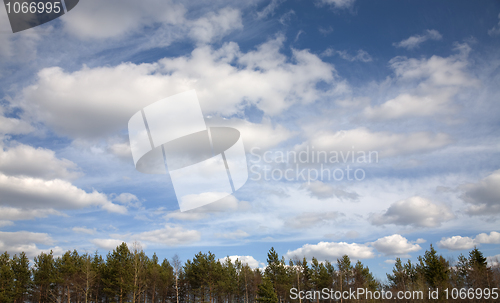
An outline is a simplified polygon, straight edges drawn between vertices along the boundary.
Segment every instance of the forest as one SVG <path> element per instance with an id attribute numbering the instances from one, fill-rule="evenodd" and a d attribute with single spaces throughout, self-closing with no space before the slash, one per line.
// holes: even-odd
<path id="1" fill-rule="evenodd" d="M 41 302 L 132 302 L 136 303 L 197 302 L 323 302 L 499 302 L 492 297 L 491 290 L 500 286 L 500 269 L 497 262 L 489 264 L 481 251 L 475 247 L 467 256 L 460 255 L 457 260 L 446 259 L 431 246 L 415 263 L 397 258 L 391 273 L 387 274 L 386 282 L 378 281 L 366 266 L 359 261 L 353 263 L 347 254 L 333 262 L 295 258 L 286 262 L 272 247 L 267 254 L 267 266 L 263 269 L 253 269 L 239 261 L 228 258 L 217 259 L 211 252 L 197 254 L 191 259 L 183 263 L 177 256 L 160 261 L 155 253 L 149 258 L 137 243 L 128 247 L 124 242 L 106 256 L 68 251 L 57 258 L 51 253 L 41 253 L 31 262 L 25 253 L 11 256 L 6 252 L 0 255 L 0 303 Z M 290 292 L 320 291 L 326 288 L 337 291 L 362 288 L 368 291 L 404 292 L 409 293 L 422 291 L 424 298 L 399 299 L 395 297 L 382 299 L 362 297 L 358 298 L 308 298 L 295 296 Z M 445 289 L 455 289 L 458 298 L 445 300 Z M 439 294 L 438 299 L 429 299 L 429 289 Z M 490 294 L 486 301 L 486 289 Z M 481 299 L 478 292 L 470 295 L 480 289 Z"/>

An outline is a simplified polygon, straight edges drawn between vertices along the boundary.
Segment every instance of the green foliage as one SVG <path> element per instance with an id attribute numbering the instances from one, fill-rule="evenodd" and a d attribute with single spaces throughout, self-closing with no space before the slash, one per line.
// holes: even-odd
<path id="1" fill-rule="evenodd" d="M 422 270 L 426 281 L 431 288 L 435 288 L 442 287 L 447 279 L 449 264 L 442 256 L 438 256 L 436 251 L 431 243 L 430 250 L 425 252 L 424 257 L 419 257 L 419 262 L 420 260 Z"/>
<path id="2" fill-rule="evenodd" d="M 0 302 L 7 302 L 5 303 L 12 302 L 14 295 L 14 274 L 12 268 L 12 261 L 9 255 L 6 251 L 4 254 L 0 255 Z"/>
<path id="3" fill-rule="evenodd" d="M 258 293 L 257 291 L 258 296 L 257 301 L 260 302 L 274 303 L 278 303 L 278 298 L 273 286 L 273 285 L 270 279 L 266 277 L 264 277 L 261 283 L 258 287 Z"/>
<path id="4" fill-rule="evenodd" d="M 108 253 L 106 263 L 103 280 L 104 284 L 104 292 L 106 292 L 109 297 L 121 303 L 126 301 L 133 287 L 132 256 L 126 244 L 124 242 L 116 248 L 112 253 Z"/>
<path id="5" fill-rule="evenodd" d="M 41 253 L 34 258 L 33 268 L 24 253 L 10 257 L 7 252 L 0 256 L 0 303 L 51 302 L 112 303 L 116 302 L 151 303 L 177 302 L 182 303 L 222 302 L 241 303 L 270 302 L 310 302 L 310 300 L 292 300 L 290 290 L 293 286 L 301 291 L 320 290 L 330 288 L 337 291 L 346 291 L 350 289 L 365 288 L 371 291 L 380 290 L 381 286 L 367 267 L 359 260 L 353 266 L 349 257 L 345 255 L 338 259 L 335 266 L 327 260 L 323 262 L 313 257 L 310 264 L 306 258 L 294 258 L 286 265 L 285 260 L 272 247 L 268 253 L 266 271 L 251 268 L 237 259 L 218 259 L 210 252 L 196 254 L 192 260 L 187 260 L 183 266 L 176 256 L 171 261 L 164 259 L 161 263 L 156 254 L 150 258 L 135 244 L 131 252 L 126 244 L 122 243 L 106 256 L 106 260 L 97 253 L 90 255 L 86 253 L 81 255 L 75 250 L 66 252 L 56 259 L 52 253 Z M 432 287 L 439 288 L 441 302 L 444 295 L 442 291 L 443 287 L 463 289 L 489 288 L 498 287 L 500 283 L 500 267 L 488 267 L 484 254 L 475 247 L 465 258 L 462 254 L 452 266 L 431 245 L 415 266 L 409 259 L 405 264 L 397 257 L 392 273 L 387 275 L 388 283 L 383 289 L 395 291 L 423 291 L 427 297 L 427 289 Z M 424 300 L 368 300 L 365 302 L 428 302 Z M 352 302 L 346 298 L 345 303 Z"/>

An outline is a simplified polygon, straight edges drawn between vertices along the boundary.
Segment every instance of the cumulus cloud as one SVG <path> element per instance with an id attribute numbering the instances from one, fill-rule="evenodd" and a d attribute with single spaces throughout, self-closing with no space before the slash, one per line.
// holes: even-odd
<path id="1" fill-rule="evenodd" d="M 414 252 L 419 250 L 422 248 L 417 244 L 413 244 L 409 242 L 406 238 L 398 234 L 393 235 L 384 237 L 379 239 L 372 243 L 372 246 L 376 248 L 380 252 L 387 256 L 388 255 L 402 255 L 407 256 L 410 252 Z"/>
<path id="2" fill-rule="evenodd" d="M 478 234 L 475 238 L 458 236 L 448 237 L 443 237 L 438 243 L 438 247 L 450 250 L 459 250 L 470 249 L 481 244 L 500 244 L 500 233 L 495 231 L 491 231 L 489 235 L 485 233 Z"/>
<path id="3" fill-rule="evenodd" d="M 225 261 L 228 257 L 231 261 L 233 263 L 237 260 L 241 262 L 243 264 L 248 264 L 249 267 L 253 269 L 257 268 L 261 268 L 265 266 L 265 264 L 256 260 L 253 256 L 246 256 L 232 255 L 234 256 L 229 256 L 225 258 L 219 259 L 221 262 L 225 262 Z"/>
<path id="4" fill-rule="evenodd" d="M 207 127 L 221 127 L 223 126 L 236 128 L 241 134 L 244 144 L 246 150 L 256 153 L 264 152 L 269 149 L 276 146 L 292 137 L 294 133 L 289 130 L 280 124 L 274 123 L 270 119 L 266 117 L 262 119 L 261 123 L 253 123 L 246 120 L 233 118 L 229 119 L 223 119 L 216 117 L 211 117 L 206 120 Z"/>
<path id="5" fill-rule="evenodd" d="M 440 226 L 442 223 L 455 218 L 451 211 L 447 206 L 434 203 L 427 199 L 416 196 L 408 199 L 399 201 L 392 204 L 384 214 L 374 214 L 370 215 L 369 219 L 372 224 L 377 225 L 393 224 L 397 225 L 421 227 L 435 227 Z"/>
<path id="6" fill-rule="evenodd" d="M 500 213 L 500 170 L 498 170 L 476 183 L 465 184 L 459 187 L 465 192 L 460 197 L 467 203 L 471 205 L 467 210 L 468 215 L 495 215 Z"/>
<path id="7" fill-rule="evenodd" d="M 466 58 L 470 49 L 466 44 L 457 46 L 458 54 L 450 56 L 445 58 L 435 55 L 429 58 L 418 59 L 403 57 L 396 57 L 389 61 L 391 67 L 394 71 L 395 76 L 393 80 L 396 85 L 410 85 L 411 89 L 407 89 L 402 93 L 382 104 L 365 108 L 363 115 L 367 118 L 375 120 L 379 120 L 396 119 L 406 117 L 416 117 L 431 116 L 440 113 L 446 113 L 454 109 L 450 104 L 454 97 L 464 88 L 478 86 L 478 81 L 467 73 L 466 69 L 468 62 Z"/>
<path id="8" fill-rule="evenodd" d="M 440 40 L 442 39 L 442 35 L 436 30 L 426 30 L 423 35 L 415 35 L 408 38 L 397 43 L 393 43 L 394 46 L 401 48 L 406 48 L 410 50 L 419 47 L 420 44 L 428 40 Z"/>
<path id="9" fill-rule="evenodd" d="M 336 188 L 328 184 L 324 183 L 320 181 L 313 181 L 315 182 L 306 183 L 300 186 L 306 189 L 313 196 L 319 199 L 326 199 L 336 197 L 342 200 L 344 199 L 348 200 L 355 201 L 359 199 L 359 195 L 353 192 L 349 192 L 339 188 Z"/>
<path id="10" fill-rule="evenodd" d="M 0 148 L 0 171 L 6 175 L 13 176 L 26 176 L 48 180 L 57 178 L 62 179 L 71 179 L 79 177 L 82 174 L 77 171 L 78 168 L 76 164 L 66 159 L 59 159 L 55 156 L 55 152 L 51 150 L 42 148 L 34 148 L 34 147 L 22 144 L 19 144 L 10 148 Z"/>
<path id="11" fill-rule="evenodd" d="M 18 208 L 35 209 L 45 208 L 64 209 L 75 209 L 93 206 L 98 206 L 109 212 L 122 213 L 126 213 L 127 209 L 123 206 L 114 204 L 103 194 L 95 191 L 88 193 L 66 181 L 58 179 L 50 180 L 44 180 L 39 178 L 23 177 L 17 177 L 0 174 L 0 191 L 2 194 L 0 197 L 0 204 Z"/>
<path id="12" fill-rule="evenodd" d="M 492 231 L 489 235 L 485 233 L 482 233 L 476 236 L 475 240 L 477 243 L 486 244 L 500 244 L 500 233 L 495 231 Z"/>
<path id="13" fill-rule="evenodd" d="M 113 250 L 124 242 L 124 241 L 116 239 L 92 239 L 91 242 L 92 243 L 98 247 L 109 251 Z"/>
<path id="14" fill-rule="evenodd" d="M 450 250 L 460 250 L 469 249 L 473 248 L 476 244 L 474 240 L 473 239 L 469 237 L 453 236 L 453 237 L 441 239 L 438 243 L 438 247 Z"/>
<path id="15" fill-rule="evenodd" d="M 188 37 L 199 43 L 206 43 L 216 41 L 228 33 L 243 27 L 239 9 L 225 7 L 216 12 L 210 11 L 203 15 L 196 18 L 186 18 L 187 10 L 184 5 L 173 1 L 149 0 L 144 1 L 140 4 L 130 0 L 110 0 L 105 3 L 91 2 L 80 3 L 77 10 L 72 11 L 71 18 L 62 18 L 64 29 L 74 36 L 84 39 L 120 38 L 124 36 L 139 33 L 147 28 L 157 35 L 153 40 L 165 40 L 161 43 L 167 44 Z"/>
<path id="16" fill-rule="evenodd" d="M 131 0 L 111 0 L 101 3 L 102 2 L 87 1 L 80 3 L 76 9 L 72 11 L 70 18 L 61 18 L 65 29 L 72 34 L 82 38 L 108 38 L 117 36 L 136 31 L 147 25 L 152 25 L 156 22 L 160 22 L 166 24 L 179 25 L 186 21 L 184 17 L 185 9 L 182 5 L 175 4 L 171 1 L 150 0 L 139 3 Z"/>
<path id="17" fill-rule="evenodd" d="M 15 254 L 19 254 L 24 251 L 28 257 L 32 258 L 38 255 L 42 252 L 48 253 L 51 249 L 56 256 L 62 253 L 62 249 L 60 247 L 56 246 L 49 249 L 42 249 L 38 248 L 37 244 L 50 246 L 54 244 L 55 242 L 48 234 L 44 233 L 37 233 L 25 231 L 9 232 L 0 232 L 0 251 L 6 251 L 11 255 Z"/>
<path id="18" fill-rule="evenodd" d="M 308 259 L 315 257 L 319 260 L 326 260 L 333 261 L 347 254 L 350 258 L 357 259 L 366 259 L 374 257 L 373 248 L 363 244 L 340 242 L 320 242 L 317 244 L 307 244 L 295 250 L 291 251 L 290 250 L 285 254 L 285 258 L 290 259 L 297 257 L 305 257 Z"/>
<path id="19" fill-rule="evenodd" d="M 63 214 L 56 210 L 51 208 L 36 209 L 30 208 L 26 208 L 4 207 L 0 206 L 0 219 L 7 220 L 30 220 L 36 218 L 44 218 L 53 215 L 63 216 Z"/>
<path id="20" fill-rule="evenodd" d="M 488 266 L 492 267 L 496 267 L 500 266 L 500 254 L 493 256 L 488 256 L 487 258 L 487 262 Z"/>
<path id="21" fill-rule="evenodd" d="M 324 56 L 330 56 L 337 55 L 341 57 L 342 59 L 353 62 L 355 61 L 368 62 L 374 61 L 370 54 L 363 50 L 362 49 L 358 50 L 356 54 L 354 55 L 349 54 L 346 50 L 341 51 L 330 48 L 328 48 L 321 54 Z"/>
<path id="22" fill-rule="evenodd" d="M 317 151 L 336 151 L 338 154 L 339 163 L 343 162 L 343 157 L 351 160 L 354 152 L 354 161 L 360 161 L 364 159 L 368 162 L 371 157 L 371 163 L 376 163 L 379 157 L 388 157 L 418 153 L 427 152 L 441 148 L 451 143 L 452 141 L 449 135 L 442 133 L 419 132 L 406 134 L 402 134 L 386 132 L 375 132 L 363 127 L 345 131 L 332 132 L 330 131 L 317 131 L 311 134 L 311 139 L 294 148 L 298 151 L 304 150 L 309 146 L 314 146 Z"/>
<path id="23" fill-rule="evenodd" d="M 9 117 L 5 117 L 1 106 L 0 108 L 0 137 L 8 134 L 13 135 L 17 135 L 26 134 L 32 132 L 34 129 L 29 123 L 23 120 Z"/>
<path id="24" fill-rule="evenodd" d="M 130 117 L 145 106 L 169 96 L 195 88 L 204 114 L 216 113 L 222 115 L 230 115 L 243 112 L 244 105 L 254 105 L 269 115 L 277 114 L 296 103 L 310 103 L 326 96 L 330 96 L 345 90 L 345 83 L 339 80 L 335 68 L 307 50 L 292 50 L 292 61 L 280 52 L 284 40 L 281 36 L 259 46 L 257 50 L 241 53 L 237 44 L 233 43 L 224 44 L 220 49 L 214 50 L 207 46 L 195 48 L 190 55 L 173 58 L 165 58 L 153 64 L 139 64 L 125 63 L 112 67 L 83 68 L 73 72 L 66 72 L 58 67 L 46 68 L 39 71 L 37 83 L 24 89 L 22 94 L 16 100 L 25 111 L 25 115 L 44 123 L 60 134 L 78 137 L 101 137 L 125 128 Z M 316 87 L 319 82 L 327 83 L 331 88 L 327 91 Z"/>
<path id="25" fill-rule="evenodd" d="M 332 212 L 306 212 L 292 218 L 288 219 L 285 223 L 285 225 L 289 226 L 296 229 L 308 228 L 325 222 L 329 222 L 334 221 L 344 214 L 334 211 Z"/>

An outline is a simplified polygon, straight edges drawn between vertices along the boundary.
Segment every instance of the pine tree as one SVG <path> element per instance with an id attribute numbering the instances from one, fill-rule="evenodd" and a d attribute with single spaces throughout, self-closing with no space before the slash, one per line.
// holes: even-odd
<path id="1" fill-rule="evenodd" d="M 28 297 L 30 289 L 32 284 L 30 267 L 29 260 L 24 252 L 20 252 L 19 258 L 16 254 L 12 259 L 12 263 L 11 264 L 14 277 L 14 291 L 13 296 L 14 302 L 25 302 Z"/>
<path id="2" fill-rule="evenodd" d="M 108 295 L 109 298 L 113 300 L 117 299 L 119 303 L 126 302 L 133 288 L 133 280 L 132 257 L 130 252 L 125 242 L 124 242 L 116 248 L 112 253 L 108 253 L 106 263 L 105 276 L 103 280 L 105 285 L 104 290 Z"/>
<path id="3" fill-rule="evenodd" d="M 286 269 L 284 257 L 280 260 L 278 255 L 273 246 L 268 253 L 267 261 L 268 265 L 265 271 L 265 275 L 270 279 L 274 287 L 280 301 L 285 299 L 290 288 L 293 277 Z"/>
<path id="4" fill-rule="evenodd" d="M 404 267 L 403 266 L 400 258 L 396 258 L 396 262 L 395 263 L 393 271 L 392 269 L 393 274 L 387 274 L 387 276 L 389 283 L 390 288 L 395 290 L 399 290 L 406 291 L 406 285 L 408 284 L 409 280 L 407 273 Z"/>
<path id="5" fill-rule="evenodd" d="M 14 274 L 12 268 L 12 261 L 9 255 L 6 251 L 4 254 L 0 255 L 0 302 L 8 303 L 13 302 L 14 292 Z"/>
<path id="6" fill-rule="evenodd" d="M 273 285 L 270 279 L 266 277 L 265 276 L 262 280 L 261 284 L 258 286 L 258 290 L 257 294 L 258 296 L 257 301 L 259 302 L 274 303 L 278 303 L 278 298 L 273 286 Z"/>
<path id="7" fill-rule="evenodd" d="M 425 278 L 430 287 L 435 288 L 442 286 L 447 281 L 448 267 L 448 263 L 442 256 L 438 256 L 436 251 L 431 243 L 430 250 L 426 251 L 423 258 L 419 257 L 423 262 L 423 270 Z"/>
<path id="8" fill-rule="evenodd" d="M 468 279 L 470 287 L 475 288 L 483 288 L 490 287 L 490 279 L 492 275 L 491 269 L 487 267 L 487 259 L 484 257 L 482 252 L 477 249 L 475 246 L 474 249 L 470 251 L 468 261 L 469 268 Z"/>
<path id="9" fill-rule="evenodd" d="M 37 298 L 39 302 L 49 302 L 55 299 L 56 295 L 55 290 L 59 278 L 58 278 L 52 251 L 48 254 L 42 252 L 40 255 L 34 258 L 33 277 L 33 283 L 36 289 L 35 298 Z"/>

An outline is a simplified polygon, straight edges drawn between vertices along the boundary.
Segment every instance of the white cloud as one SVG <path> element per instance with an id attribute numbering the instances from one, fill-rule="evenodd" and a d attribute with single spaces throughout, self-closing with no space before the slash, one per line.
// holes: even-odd
<path id="1" fill-rule="evenodd" d="M 250 256 L 246 256 L 232 255 L 234 256 L 229 256 L 225 258 L 219 259 L 221 262 L 225 262 L 225 261 L 228 257 L 231 261 L 233 263 L 237 260 L 241 262 L 243 264 L 248 264 L 249 267 L 253 269 L 258 268 L 262 268 L 266 265 L 264 263 L 257 261 L 254 257 Z"/>
<path id="2" fill-rule="evenodd" d="M 261 123 L 253 123 L 246 120 L 238 119 L 234 118 L 230 119 L 224 119 L 213 117 L 206 120 L 207 127 L 216 127 L 221 126 L 232 127 L 238 130 L 241 134 L 246 151 L 250 151 L 255 147 L 254 152 L 258 153 L 263 152 L 289 139 L 294 135 L 291 131 L 279 124 L 273 122 L 267 117 L 262 119 Z"/>
<path id="3" fill-rule="evenodd" d="M 485 233 L 478 234 L 475 238 L 458 236 L 448 237 L 449 238 L 443 237 L 438 243 L 438 247 L 453 250 L 457 250 L 470 249 L 481 244 L 500 244 L 500 233 L 495 231 L 491 231 L 489 235 Z"/>
<path id="4" fill-rule="evenodd" d="M 350 54 L 345 50 L 341 51 L 330 48 L 328 48 L 321 54 L 324 56 L 329 56 L 338 55 L 343 59 L 348 61 L 355 62 L 354 61 L 369 62 L 373 61 L 373 59 L 370 55 L 370 54 L 365 51 L 361 49 L 357 51 L 356 55 L 352 55 Z"/>
<path id="5" fill-rule="evenodd" d="M 257 13 L 257 18 L 260 19 L 264 18 L 270 15 L 272 16 L 279 5 L 280 5 L 287 0 L 271 0 L 271 1 L 262 11 L 258 12 Z"/>
<path id="6" fill-rule="evenodd" d="M 492 267 L 496 267 L 500 266 L 500 254 L 493 256 L 488 256 L 487 258 L 487 262 L 488 266 Z"/>
<path id="7" fill-rule="evenodd" d="M 459 250 L 470 249 L 477 245 L 477 244 L 473 239 L 469 237 L 454 236 L 450 238 L 442 238 L 438 243 L 438 247 L 450 250 Z"/>
<path id="8" fill-rule="evenodd" d="M 52 29 L 52 26 L 38 27 L 28 30 L 19 32 L 14 34 L 10 32 L 11 28 L 6 10 L 0 10 L 0 29 L 2 29 L 2 33 L 0 35 L 0 62 L 4 63 L 17 63 L 26 64 L 36 58 L 37 49 L 36 44 L 41 40 L 44 33 L 50 33 Z M 2 122 L 4 122 L 1 116 L 1 106 L 0 109 L 0 134 L 2 131 Z M 0 76 L 5 76 L 3 68 L 0 72 Z M 15 118 L 10 121 L 16 120 Z"/>
<path id="9" fill-rule="evenodd" d="M 279 22 L 283 25 L 288 25 L 290 22 L 293 16 L 296 14 L 294 10 L 289 10 L 289 11 L 285 13 L 279 18 Z"/>
<path id="10" fill-rule="evenodd" d="M 7 220 L 30 220 L 36 218 L 44 218 L 49 216 L 54 215 L 62 216 L 63 214 L 56 210 L 51 208 L 36 209 L 30 208 L 24 208 L 4 207 L 0 206 L 0 219 Z"/>
<path id="11" fill-rule="evenodd" d="M 488 29 L 488 33 L 490 36 L 499 35 L 500 35 L 500 21 L 499 21 L 497 26 L 495 26 L 489 30 Z M 500 18 L 500 13 L 498 16 L 499 20 Z"/>
<path id="12" fill-rule="evenodd" d="M 465 191 L 460 197 L 467 203 L 471 204 L 467 211 L 471 215 L 495 215 L 500 213 L 500 170 L 496 170 L 490 175 L 476 183 L 471 183 L 460 186 L 460 189 Z"/>
<path id="13" fill-rule="evenodd" d="M 38 255 L 42 252 L 48 253 L 52 249 L 56 256 L 62 253 L 62 249 L 58 246 L 47 249 L 39 249 L 36 244 L 47 245 L 53 245 L 55 242 L 48 234 L 44 233 L 37 233 L 25 231 L 9 232 L 0 232 L 0 251 L 6 251 L 11 255 L 20 253 L 25 252 L 28 257 L 32 258 Z"/>
<path id="14" fill-rule="evenodd" d="M 321 242 L 317 244 L 307 244 L 293 251 L 289 251 L 285 254 L 285 258 L 290 259 L 297 257 L 305 257 L 308 259 L 315 257 L 319 260 L 325 260 L 334 261 L 338 258 L 340 258 L 344 255 L 348 255 L 350 258 L 357 259 L 366 259 L 374 257 L 373 248 L 363 244 L 340 242 Z"/>
<path id="15" fill-rule="evenodd" d="M 292 61 L 279 52 L 283 42 L 282 36 L 258 46 L 258 50 L 241 53 L 236 43 L 225 44 L 220 49 L 214 50 L 207 46 L 196 48 L 190 55 L 174 58 L 166 58 L 152 64 L 140 64 L 124 63 L 114 67 L 85 68 L 74 72 L 66 72 L 58 67 L 46 68 L 39 71 L 37 83 L 24 89 L 22 95 L 15 99 L 25 111 L 25 115 L 46 124 L 59 134 L 77 137 L 101 137 L 125 128 L 130 117 L 145 106 L 174 94 L 195 88 L 204 114 L 216 113 L 223 115 L 231 115 L 244 111 L 243 105 L 254 105 L 269 115 L 277 114 L 295 103 L 310 103 L 326 96 L 332 96 L 345 90 L 345 82 L 339 82 L 334 67 L 307 50 L 292 50 Z M 318 82 L 326 82 L 331 88 L 327 91 L 316 87 Z"/>
<path id="16" fill-rule="evenodd" d="M 169 0 L 165 1 L 161 0 L 151 0 L 140 2 L 141 3 L 131 0 L 109 0 L 105 2 L 97 1 L 84 1 L 80 2 L 75 10 L 72 10 L 70 15 L 61 17 L 65 28 L 70 34 L 75 35 L 81 38 L 109 38 L 139 31 L 142 27 L 155 25 L 153 23 L 161 23 L 165 25 L 181 25 L 187 21 L 184 17 L 186 10 L 181 4 L 175 4 Z"/>
<path id="17" fill-rule="evenodd" d="M 193 40 L 203 43 L 209 43 L 215 40 L 218 40 L 233 30 L 243 28 L 243 26 L 240 11 L 236 9 L 225 8 L 216 13 L 210 12 L 205 16 L 196 20 L 190 24 L 189 36 L 193 38 Z"/>
<path id="18" fill-rule="evenodd" d="M 0 227 L 10 226 L 14 225 L 14 222 L 7 220 L 0 220 Z"/>
<path id="19" fill-rule="evenodd" d="M 128 160 L 132 159 L 132 155 L 130 145 L 127 141 L 122 143 L 117 143 L 111 144 L 108 148 L 111 153 L 121 158 L 128 159 Z"/>
<path id="20" fill-rule="evenodd" d="M 399 201 L 392 204 L 384 214 L 372 214 L 369 218 L 372 224 L 379 225 L 391 224 L 407 226 L 424 227 L 435 227 L 439 226 L 444 222 L 449 221 L 455 217 L 447 206 L 434 203 L 427 199 L 416 196 L 408 199 Z"/>
<path id="21" fill-rule="evenodd" d="M 124 205 L 138 208 L 139 207 L 142 205 L 139 199 L 134 195 L 130 193 L 121 193 L 121 194 L 113 198 L 113 201 L 115 201 L 119 203 Z"/>
<path id="22" fill-rule="evenodd" d="M 331 212 L 306 212 L 292 218 L 288 219 L 285 223 L 286 225 L 296 229 L 310 228 L 312 226 L 326 222 L 334 221 L 339 218 L 342 214 L 338 212 L 335 211 Z"/>
<path id="23" fill-rule="evenodd" d="M 113 250 L 124 242 L 124 241 L 116 239 L 94 239 L 90 241 L 98 247 L 109 251 Z"/>
<path id="24" fill-rule="evenodd" d="M 428 242 L 424 239 L 420 238 L 416 240 L 415 243 L 418 244 L 422 244 Z"/>
<path id="25" fill-rule="evenodd" d="M 34 129 L 29 123 L 23 120 L 18 119 L 5 116 L 5 112 L 4 108 L 0 105 L 0 140 L 2 136 L 7 134 L 16 135 L 26 134 L 32 132 Z M 1 38 L 5 35 L 0 35 Z"/>
<path id="26" fill-rule="evenodd" d="M 186 9 L 183 3 L 173 3 L 173 1 L 149 0 L 138 3 L 132 0 L 110 0 L 103 3 L 90 1 L 78 4 L 78 9 L 71 12 L 71 17 L 62 16 L 64 29 L 72 35 L 82 39 L 117 39 L 128 35 L 139 34 L 148 29 L 152 41 L 148 41 L 149 44 L 168 45 L 176 40 L 181 40 L 188 37 L 199 43 L 206 43 L 215 41 L 236 29 L 242 28 L 241 15 L 238 9 L 226 7 L 214 12 L 214 8 L 208 9 L 206 14 L 192 19 L 186 18 Z"/>
<path id="27" fill-rule="evenodd" d="M 430 39 L 431 40 L 440 40 L 442 39 L 442 35 L 436 30 L 426 30 L 423 35 L 418 35 L 412 36 L 408 38 L 397 43 L 393 43 L 394 46 L 406 48 L 410 50 L 416 48 L 422 43 Z"/>
<path id="28" fill-rule="evenodd" d="M 47 180 L 56 178 L 63 179 L 71 179 L 79 177 L 82 174 L 77 171 L 77 165 L 71 161 L 64 159 L 59 159 L 55 156 L 55 152 L 51 150 L 42 148 L 34 148 L 34 147 L 22 144 L 19 144 L 8 149 L 4 148 L 0 148 L 0 171 L 5 174 L 11 176 L 27 176 L 37 178 L 41 178 Z"/>
<path id="29" fill-rule="evenodd" d="M 466 57 L 470 48 L 465 44 L 456 46 L 457 54 L 445 58 L 434 55 L 428 59 L 420 59 L 401 57 L 396 57 L 389 61 L 391 67 L 394 71 L 395 76 L 392 80 L 396 86 L 410 86 L 401 93 L 395 97 L 379 105 L 367 107 L 362 114 L 367 118 L 377 120 L 396 119 L 406 117 L 412 117 L 431 116 L 440 113 L 448 113 L 453 111 L 454 107 L 450 104 L 455 96 L 465 88 L 477 86 L 479 82 L 465 71 L 468 64 Z"/>
<path id="30" fill-rule="evenodd" d="M 75 227 L 71 229 L 76 233 L 80 233 L 92 235 L 96 233 L 96 228 L 90 229 L 91 228 L 81 227 Z"/>
<path id="31" fill-rule="evenodd" d="M 301 186 L 301 188 L 305 188 L 309 191 L 311 195 L 319 199 L 326 199 L 336 197 L 342 200 L 344 199 L 348 200 L 355 201 L 359 199 L 359 194 L 352 192 L 348 192 L 344 190 L 339 188 L 335 188 L 328 184 L 326 184 L 320 181 L 313 181 L 315 182 L 306 183 Z"/>
<path id="32" fill-rule="evenodd" d="M 476 236 L 475 240 L 477 243 L 486 244 L 500 244 L 500 234 L 499 232 L 492 231 L 489 235 L 485 233 L 482 233 Z"/>
<path id="33" fill-rule="evenodd" d="M 335 8 L 340 9 L 346 9 L 352 7 L 355 1 L 356 0 L 319 0 L 319 3 L 324 4 L 330 5 Z"/>
<path id="34" fill-rule="evenodd" d="M 138 240 L 142 242 L 148 242 L 152 243 L 165 245 L 170 246 L 176 246 L 188 244 L 199 241 L 201 237 L 200 232 L 193 230 L 187 230 L 181 227 L 176 226 L 172 226 L 166 225 L 165 228 L 161 229 L 144 232 L 134 235 L 130 237 L 131 239 Z"/>
<path id="35" fill-rule="evenodd" d="M 371 155 L 373 164 L 378 160 L 378 156 L 383 157 L 388 157 L 432 151 L 445 146 L 452 142 L 451 138 L 446 134 L 442 133 L 433 134 L 428 132 L 422 132 L 406 134 L 401 134 L 385 132 L 374 132 L 366 128 L 362 127 L 345 131 L 332 132 L 328 131 L 317 131 L 311 134 L 311 139 L 295 148 L 297 151 L 306 149 L 309 146 L 314 146 L 317 151 L 337 151 L 339 162 L 342 162 L 342 151 L 345 158 L 351 159 L 353 151 L 357 162 L 361 156 L 360 152 L 365 152 L 365 157 L 368 162 L 369 152 L 376 152 Z"/>
<path id="36" fill-rule="evenodd" d="M 115 204 L 109 201 L 105 195 L 94 190 L 92 193 L 88 193 L 66 181 L 58 179 L 50 180 L 45 180 L 37 178 L 25 177 L 16 177 L 0 174 L 0 191 L 2 194 L 0 197 L 0 204 L 26 208 L 44 208 L 67 209 L 74 209 L 95 206 L 99 206 L 108 211 L 122 214 L 127 212 L 127 209 L 123 206 Z"/>
<path id="37" fill-rule="evenodd" d="M 250 204 L 245 201 L 240 201 L 236 198 L 231 195 L 217 201 L 188 211 L 182 212 L 179 210 L 170 212 L 164 216 L 164 219 L 168 220 L 172 219 L 184 221 L 196 221 L 208 218 L 212 214 L 228 212 L 232 212 L 250 209 Z"/>
<path id="38" fill-rule="evenodd" d="M 237 230 L 232 232 L 224 233 L 216 233 L 215 236 L 219 238 L 232 239 L 234 240 L 248 237 L 249 235 L 248 233 L 240 229 Z"/>
<path id="39" fill-rule="evenodd" d="M 409 242 L 406 238 L 398 234 L 393 235 L 384 237 L 379 239 L 372 243 L 372 246 L 376 248 L 377 250 L 385 255 L 402 255 L 407 256 L 410 252 L 414 252 L 419 250 L 422 248 L 417 244 L 413 244 Z"/>

